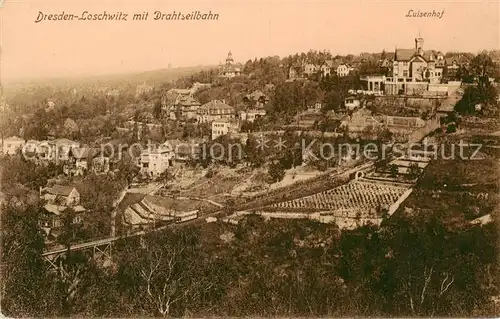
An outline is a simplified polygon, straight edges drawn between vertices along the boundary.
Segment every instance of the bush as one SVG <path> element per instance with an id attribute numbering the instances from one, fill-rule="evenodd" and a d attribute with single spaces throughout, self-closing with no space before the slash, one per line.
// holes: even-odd
<path id="1" fill-rule="evenodd" d="M 268 172 L 272 182 L 273 183 L 277 182 L 282 181 L 285 175 L 285 171 L 281 163 L 279 162 L 275 163 L 271 163 L 270 167 L 269 165 L 269 170 Z"/>
<path id="2" fill-rule="evenodd" d="M 211 169 L 208 169 L 207 173 L 205 175 L 206 178 L 211 178 L 217 173 Z"/>

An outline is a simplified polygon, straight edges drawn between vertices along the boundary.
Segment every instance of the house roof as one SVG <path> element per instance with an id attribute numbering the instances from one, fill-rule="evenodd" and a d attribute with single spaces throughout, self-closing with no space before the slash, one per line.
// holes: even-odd
<path id="1" fill-rule="evenodd" d="M 325 60 L 322 65 L 322 66 L 325 65 L 329 67 L 333 67 L 334 65 L 334 61 L 332 60 Z"/>
<path id="2" fill-rule="evenodd" d="M 59 215 L 68 207 L 64 206 L 60 206 L 52 204 L 47 204 L 43 206 L 46 211 L 56 215 Z"/>
<path id="3" fill-rule="evenodd" d="M 454 61 L 459 65 L 461 64 L 465 64 L 469 62 L 469 60 L 467 57 L 460 55 L 461 56 L 449 57 L 445 58 L 446 64 L 447 65 L 452 65 Z"/>
<path id="4" fill-rule="evenodd" d="M 490 213 L 486 215 L 482 216 L 471 221 L 469 222 L 472 224 L 479 224 L 484 225 L 490 223 L 494 221 Z"/>
<path id="5" fill-rule="evenodd" d="M 145 194 L 141 193 L 139 193 L 127 192 L 117 206 L 118 208 L 122 210 L 128 207 L 129 206 L 139 202 L 145 197 Z"/>
<path id="6" fill-rule="evenodd" d="M 339 63 L 337 67 L 337 68 L 343 65 L 344 65 L 348 68 L 352 68 L 352 66 L 350 64 L 346 63 Z"/>
<path id="7" fill-rule="evenodd" d="M 72 149 L 71 152 L 71 153 L 75 158 L 80 159 L 88 158 L 92 157 L 92 158 L 96 156 L 100 153 L 100 149 L 96 148 L 85 147 L 81 148 Z"/>
<path id="8" fill-rule="evenodd" d="M 390 60 L 393 59 L 394 59 L 395 55 L 395 53 L 393 52 L 386 52 L 386 56 L 385 58 Z"/>
<path id="9" fill-rule="evenodd" d="M 415 50 L 413 49 L 396 49 L 394 59 L 397 61 L 409 61 L 415 53 Z"/>
<path id="10" fill-rule="evenodd" d="M 229 64 L 223 64 L 219 65 L 220 70 L 227 72 L 235 71 L 239 71 L 242 69 L 243 65 L 240 63 L 233 63 Z"/>
<path id="11" fill-rule="evenodd" d="M 56 139 L 48 142 L 51 144 L 60 145 L 76 146 L 80 145 L 80 143 L 64 138 L 59 138 L 61 139 Z"/>
<path id="12" fill-rule="evenodd" d="M 249 100 L 257 101 L 258 100 L 261 98 L 267 99 L 267 97 L 263 92 L 259 90 L 256 90 L 250 94 L 248 94 L 244 97 L 247 98 Z"/>
<path id="13" fill-rule="evenodd" d="M 76 187 L 61 185 L 55 185 L 51 187 L 46 189 L 46 192 L 50 194 L 64 196 L 69 196 L 69 195 L 75 188 Z"/>
<path id="14" fill-rule="evenodd" d="M 187 95 L 191 94 L 191 89 L 182 89 L 175 88 L 168 90 L 167 93 L 182 94 Z"/>
<path id="15" fill-rule="evenodd" d="M 432 61 L 437 60 L 438 55 L 442 55 L 443 54 L 438 51 L 434 50 L 425 50 L 421 55 L 414 49 L 396 49 L 395 55 L 394 59 L 397 61 L 408 61 L 414 57 L 415 56 L 419 56 L 423 57 L 426 61 Z"/>
<path id="16" fill-rule="evenodd" d="M 210 109 L 220 109 L 233 110 L 235 109 L 231 106 L 230 106 L 219 100 L 211 100 L 211 101 L 203 105 L 201 108 L 209 110 Z"/>
<path id="17" fill-rule="evenodd" d="M 410 60 L 410 62 L 412 62 L 416 60 L 421 61 L 428 61 L 425 57 L 417 54 L 415 54 Z"/>
<path id="18" fill-rule="evenodd" d="M 446 64 L 447 65 L 452 65 L 454 62 L 458 64 L 458 59 L 457 59 L 454 57 L 448 57 L 450 58 L 445 58 Z"/>
<path id="19" fill-rule="evenodd" d="M 191 106 L 196 105 L 200 105 L 202 104 L 191 96 L 181 95 L 179 95 L 176 100 L 175 104 L 183 106 Z"/>
<path id="20" fill-rule="evenodd" d="M 78 213 L 83 212 L 87 211 L 86 210 L 83 206 L 79 205 L 72 207 L 73 210 Z"/>

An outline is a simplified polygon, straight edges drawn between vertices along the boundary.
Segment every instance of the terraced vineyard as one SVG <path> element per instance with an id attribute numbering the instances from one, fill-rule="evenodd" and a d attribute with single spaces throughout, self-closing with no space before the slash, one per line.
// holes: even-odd
<path id="1" fill-rule="evenodd" d="M 274 204 L 268 207 L 279 208 L 286 210 L 303 209 L 327 210 L 331 211 L 354 210 L 368 210 L 391 205 L 398 200 L 398 198 L 409 188 L 404 186 L 377 183 L 364 180 L 356 180 L 335 188 L 319 193 L 313 195 Z"/>

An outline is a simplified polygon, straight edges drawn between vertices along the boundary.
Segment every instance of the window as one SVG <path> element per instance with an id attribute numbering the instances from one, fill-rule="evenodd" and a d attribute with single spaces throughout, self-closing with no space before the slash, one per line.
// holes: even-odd
<path id="1" fill-rule="evenodd" d="M 403 66 L 408 66 L 408 62 L 406 60 L 404 63 L 403 61 Z"/>
<path id="2" fill-rule="evenodd" d="M 404 77 L 408 77 L 408 70 L 404 70 L 403 73 L 403 75 Z"/>

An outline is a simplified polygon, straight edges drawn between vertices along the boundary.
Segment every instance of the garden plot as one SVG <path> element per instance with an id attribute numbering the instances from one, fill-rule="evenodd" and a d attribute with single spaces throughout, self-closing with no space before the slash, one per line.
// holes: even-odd
<path id="1" fill-rule="evenodd" d="M 319 193 L 313 195 L 300 198 L 271 205 L 272 208 L 291 209 L 310 209 L 336 211 L 366 210 L 377 209 L 380 207 L 387 207 L 396 202 L 401 195 L 409 188 L 403 185 L 391 185 L 387 183 L 380 183 L 363 180 L 356 180 L 338 187 Z"/>

